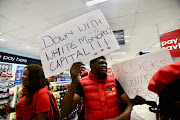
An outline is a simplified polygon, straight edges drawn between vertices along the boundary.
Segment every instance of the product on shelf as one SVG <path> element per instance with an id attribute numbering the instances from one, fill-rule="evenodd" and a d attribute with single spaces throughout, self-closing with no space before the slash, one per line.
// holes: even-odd
<path id="1" fill-rule="evenodd" d="M 63 100 L 66 93 L 67 92 L 70 85 L 70 82 L 72 81 L 67 81 L 69 82 L 65 81 L 66 82 L 63 81 L 59 82 L 51 82 L 50 84 L 50 88 L 49 86 L 50 90 L 54 96 L 56 98 L 59 109 L 60 109 L 61 104 L 60 104 L 62 100 Z M 72 120 L 76 118 L 78 113 L 78 107 L 76 108 L 71 112 L 67 118 L 68 120 Z"/>
<path id="2" fill-rule="evenodd" d="M 2 109 L 4 105 L 9 105 L 12 99 L 12 97 L 13 93 L 10 93 L 9 95 L 9 89 L 12 87 L 14 87 L 14 83 L 12 82 L 6 82 L 8 81 L 2 82 L 1 80 L 0 85 L 0 109 Z M 7 116 L 8 115 L 6 115 L 2 113 L 1 112 L 0 119 L 1 120 L 5 120 Z"/>

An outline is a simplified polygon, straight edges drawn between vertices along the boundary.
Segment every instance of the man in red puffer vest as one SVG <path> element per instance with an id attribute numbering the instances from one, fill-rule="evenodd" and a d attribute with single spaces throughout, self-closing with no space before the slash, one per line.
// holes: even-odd
<path id="1" fill-rule="evenodd" d="M 115 76 L 109 75 L 107 73 L 107 67 L 106 58 L 103 56 L 97 58 L 90 61 L 91 72 L 89 72 L 89 75 L 81 79 L 80 78 L 80 74 L 78 74 L 82 71 L 83 67 L 83 65 L 85 65 L 80 62 L 74 63 L 71 68 L 70 70 L 72 79 L 72 82 L 70 87 L 61 104 L 61 117 L 64 118 L 68 116 L 69 114 L 76 106 L 81 99 L 82 96 L 83 98 L 83 104 L 85 108 L 85 117 L 84 115 L 85 120 L 103 120 L 105 119 L 128 120 L 130 119 L 130 115 L 132 108 L 132 104 L 126 93 L 125 93 L 120 84 L 114 77 Z M 125 106 L 123 107 L 125 108 L 123 112 L 121 111 L 119 103 L 123 103 L 121 104 Z"/>

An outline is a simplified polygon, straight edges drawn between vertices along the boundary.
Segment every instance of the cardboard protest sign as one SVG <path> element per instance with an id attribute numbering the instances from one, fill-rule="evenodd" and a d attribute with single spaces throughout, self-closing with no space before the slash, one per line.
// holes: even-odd
<path id="1" fill-rule="evenodd" d="M 47 77 L 57 74 L 66 70 L 69 69 L 72 64 L 79 61 L 82 62 L 86 62 L 90 60 L 118 49 L 120 48 L 116 39 L 111 29 L 101 11 L 99 9 L 94 11 L 93 11 L 60 25 L 53 28 L 43 33 L 37 37 L 39 44 L 40 42 L 41 49 L 40 54 L 41 60 L 45 74 L 46 78 Z"/>
<path id="2" fill-rule="evenodd" d="M 156 52 L 149 53 L 132 59 L 115 64 L 112 65 L 113 72 L 115 77 L 120 83 L 128 96 L 132 99 L 134 99 L 136 95 L 138 95 L 148 100 L 156 101 L 157 96 L 158 95 L 148 90 L 148 85 L 150 80 L 154 74 L 158 70 L 162 67 L 166 65 L 174 63 L 173 62 L 173 61 L 170 54 L 168 49 L 163 49 Z"/>
<path id="3" fill-rule="evenodd" d="M 160 37 L 161 48 L 168 48 L 170 51 L 172 57 L 180 57 L 180 29 L 166 33 L 162 34 Z"/>

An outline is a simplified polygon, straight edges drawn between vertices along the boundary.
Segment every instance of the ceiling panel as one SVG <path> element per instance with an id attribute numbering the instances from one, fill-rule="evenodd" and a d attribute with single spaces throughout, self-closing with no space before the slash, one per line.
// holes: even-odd
<path id="1" fill-rule="evenodd" d="M 24 48 L 22 51 L 25 52 L 27 52 L 34 55 L 39 56 L 40 56 L 39 51 L 40 53 L 39 45 L 37 44 L 29 44 L 25 47 Z"/>
<path id="2" fill-rule="evenodd" d="M 120 17 L 115 18 L 111 19 L 108 19 L 109 24 L 113 30 L 118 30 L 123 29 L 129 27 L 133 27 L 134 25 L 134 23 L 136 15 L 135 14 L 131 14 L 131 15 Z"/>
<path id="3" fill-rule="evenodd" d="M 17 7 L 25 2 L 25 0 L 1 0 L 0 3 L 0 15 L 7 12 L 12 10 L 12 9 Z"/>
<path id="4" fill-rule="evenodd" d="M 22 40 L 29 37 L 34 36 L 37 34 L 33 33 L 30 31 L 23 28 L 21 28 L 16 30 L 15 30 L 11 32 L 6 33 L 11 36 L 15 37 Z"/>
<path id="5" fill-rule="evenodd" d="M 24 39 L 23 40 L 32 44 L 37 44 L 37 38 L 36 37 L 38 36 L 32 36 Z"/>
<path id="6" fill-rule="evenodd" d="M 27 45 L 28 46 L 31 44 L 25 41 L 14 39 L 13 41 L 4 43 L 3 42 L 2 47 L 8 48 L 12 48 L 11 49 L 23 52 Z"/>
<path id="7" fill-rule="evenodd" d="M 5 41 L 0 44 L 5 43 L 9 42 L 9 43 L 13 41 L 17 41 L 18 39 L 11 36 L 7 34 L 2 34 L 1 36 L 0 34 L 0 39 L 4 39 Z"/>
<path id="8" fill-rule="evenodd" d="M 32 31 L 34 33 L 39 34 L 44 32 L 55 26 L 55 24 L 53 23 L 48 19 L 40 22 L 38 22 L 32 25 L 24 27 L 27 28 L 25 29 Z"/>
<path id="9" fill-rule="evenodd" d="M 5 33 L 16 29 L 20 28 L 20 26 L 4 18 L 0 16 L 0 31 L 1 33 Z"/>
<path id="10" fill-rule="evenodd" d="M 57 26 L 58 25 L 66 22 L 80 16 L 88 12 L 91 12 L 86 9 L 81 8 L 83 9 L 78 9 L 73 11 L 64 13 L 58 16 L 50 18 L 51 22 L 52 20 L 54 24 L 55 22 Z"/>
<path id="11" fill-rule="evenodd" d="M 180 19 L 171 27 L 170 27 L 169 31 L 171 31 L 175 30 L 180 29 Z"/>
<path id="12" fill-rule="evenodd" d="M 50 18 L 58 16 L 64 14 L 68 12 L 71 12 L 75 10 L 80 9 L 86 6 L 84 4 L 82 1 L 83 0 L 52 0 L 54 1 L 48 0 L 32 0 L 28 3 L 32 6 L 34 10 L 38 11 L 44 16 L 48 18 Z"/>
<path id="13" fill-rule="evenodd" d="M 16 23 L 21 26 L 26 26 L 31 25 L 46 19 L 46 18 L 42 16 L 39 12 L 33 9 L 32 9 L 31 5 L 27 4 L 29 3 L 26 3 L 22 4 L 14 8 L 13 8 L 4 14 L 2 14 L 2 16 Z"/>
<path id="14" fill-rule="evenodd" d="M 126 16 L 128 15 L 135 14 L 137 11 L 139 0 L 110 0 L 108 1 L 101 4 L 103 5 L 98 6 L 102 11 L 103 12 L 105 17 L 107 18 L 105 19 L 110 19 L 122 16 Z"/>
<path id="15" fill-rule="evenodd" d="M 158 28 L 154 25 L 148 25 L 144 26 L 139 26 L 141 27 L 136 26 L 133 31 L 131 40 L 130 44 L 129 44 L 131 48 L 135 48 L 142 49 L 147 48 L 147 49 L 152 46 L 156 43 L 159 42 L 158 34 L 157 29 Z"/>
<path id="16" fill-rule="evenodd" d="M 171 31 L 178 29 L 180 29 L 180 19 L 177 20 L 176 18 L 175 20 L 171 20 L 162 22 L 158 24 L 159 35 L 160 34 L 161 34 Z M 179 26 L 178 24 L 179 22 Z"/>
<path id="17" fill-rule="evenodd" d="M 177 4 L 176 6 L 165 8 L 156 10 L 155 8 L 154 10 L 143 13 L 139 13 L 136 15 L 135 26 L 145 25 L 149 24 L 153 25 L 154 24 L 158 24 L 162 22 L 174 19 L 180 19 L 179 13 L 180 9 L 180 8 Z"/>
<path id="18" fill-rule="evenodd" d="M 169 7 L 176 6 L 178 5 L 180 1 L 178 0 L 140 0 L 139 4 L 139 8 L 137 12 L 139 13 L 140 12 L 146 12 L 156 10 L 160 9 L 159 10 Z"/>

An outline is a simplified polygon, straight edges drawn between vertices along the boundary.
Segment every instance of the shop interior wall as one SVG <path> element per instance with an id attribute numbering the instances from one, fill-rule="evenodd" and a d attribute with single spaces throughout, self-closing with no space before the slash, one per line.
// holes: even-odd
<path id="1" fill-rule="evenodd" d="M 21 56 L 35 59 L 40 60 L 40 56 L 37 56 L 30 54 L 18 51 L 17 51 L 10 49 L 2 47 L 0 47 L 0 51 L 3 52 L 7 53 Z"/>
<path id="2" fill-rule="evenodd" d="M 0 51 L 3 52 L 7 53 L 21 56 L 31 58 L 40 60 L 40 57 L 38 56 L 33 55 L 25 53 L 18 51 L 13 50 L 6 48 L 0 47 Z M 4 62 L 0 62 L 0 64 L 11 64 L 12 66 L 12 72 L 13 78 L 10 79 L 15 80 L 15 75 L 17 67 L 18 66 L 27 66 L 23 64 L 17 64 Z"/>

